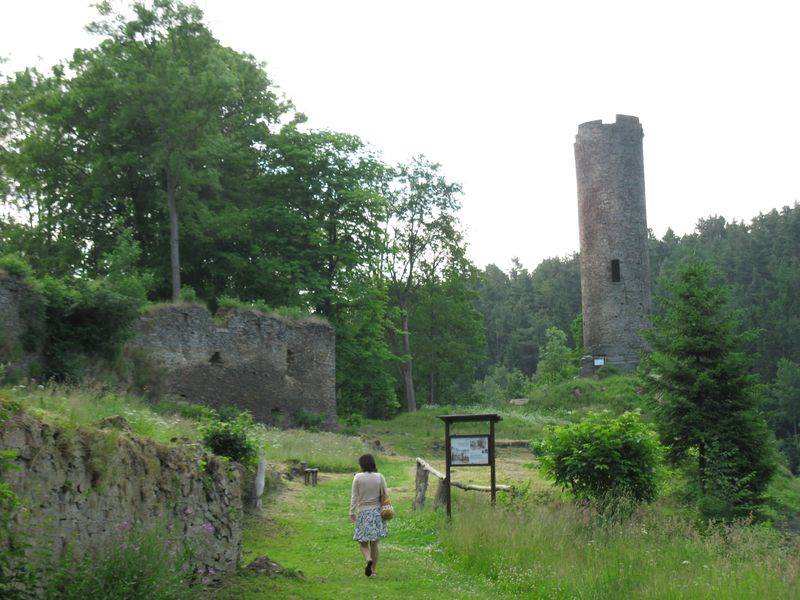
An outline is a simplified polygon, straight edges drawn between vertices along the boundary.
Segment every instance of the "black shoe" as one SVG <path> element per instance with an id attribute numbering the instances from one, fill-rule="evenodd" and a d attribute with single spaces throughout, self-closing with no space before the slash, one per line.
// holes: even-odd
<path id="1" fill-rule="evenodd" d="M 366 566 L 364 571 L 365 575 L 369 577 L 370 576 L 372 575 L 372 560 L 368 560 L 370 561 L 367 561 Z"/>

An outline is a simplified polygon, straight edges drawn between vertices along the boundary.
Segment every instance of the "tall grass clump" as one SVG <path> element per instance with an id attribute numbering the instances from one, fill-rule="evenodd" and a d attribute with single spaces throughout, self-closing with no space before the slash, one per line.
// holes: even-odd
<path id="1" fill-rule="evenodd" d="M 43 596 L 48 600 L 83 600 L 100 597 L 104 600 L 178 600 L 190 597 L 192 589 L 191 551 L 171 540 L 168 534 L 160 528 L 152 528 L 148 530 L 134 529 L 122 535 L 118 539 L 95 552 L 84 554 L 68 553 L 50 569 Z"/>
<path id="2" fill-rule="evenodd" d="M 489 507 L 471 497 L 458 504 L 451 524 L 442 525 L 440 536 L 443 558 L 469 573 L 491 579 L 498 590 L 514 597 L 537 598 L 660 598 L 756 599 L 796 597 L 800 564 L 800 546 L 796 538 L 785 537 L 769 526 L 730 525 L 700 532 L 686 519 L 655 508 L 639 509 L 629 520 L 609 522 L 590 509 L 562 503 L 513 505 L 507 509 Z"/>
<path id="3" fill-rule="evenodd" d="M 134 434 L 163 443 L 168 443 L 175 438 L 199 439 L 199 433 L 196 422 L 176 414 L 158 413 L 144 401 L 136 397 L 101 389 L 81 388 L 64 385 L 50 384 L 0 389 L 0 398 L 14 399 L 28 413 L 50 423 L 67 427 L 91 427 L 104 418 L 118 415 L 125 418 Z"/>
<path id="4" fill-rule="evenodd" d="M 254 434 L 261 440 L 267 460 L 278 462 L 307 462 L 310 466 L 321 469 L 322 471 L 348 473 L 358 470 L 358 457 L 366 451 L 363 442 L 357 438 L 329 432 L 312 432 L 304 430 L 281 430 L 260 426 Z"/>

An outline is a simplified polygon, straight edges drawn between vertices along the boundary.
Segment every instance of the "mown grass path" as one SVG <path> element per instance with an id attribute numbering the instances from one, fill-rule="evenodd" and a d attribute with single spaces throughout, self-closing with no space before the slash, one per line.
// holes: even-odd
<path id="1" fill-rule="evenodd" d="M 223 599 L 299 598 L 306 599 L 351 598 L 501 598 L 488 580 L 469 577 L 439 559 L 435 536 L 442 516 L 429 510 L 415 514 L 410 507 L 413 484 L 413 461 L 407 457 L 383 459 L 380 468 L 388 480 L 391 498 L 399 515 L 390 524 L 390 536 L 382 542 L 378 577 L 364 577 L 362 559 L 356 543 L 352 539 L 352 528 L 347 515 L 352 475 L 322 474 L 318 487 L 305 487 L 298 481 L 291 482 L 269 504 L 263 517 L 251 517 L 247 525 L 244 564 L 257 556 L 266 555 L 286 568 L 302 570 L 304 579 L 241 574 L 212 597 Z"/>

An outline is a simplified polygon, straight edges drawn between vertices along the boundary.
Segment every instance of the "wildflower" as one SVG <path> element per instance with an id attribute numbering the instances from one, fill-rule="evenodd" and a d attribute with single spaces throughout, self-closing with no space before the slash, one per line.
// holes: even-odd
<path id="1" fill-rule="evenodd" d="M 209 522 L 207 522 L 202 525 L 203 530 L 210 534 L 212 534 L 215 532 L 215 528 L 213 524 Z"/>

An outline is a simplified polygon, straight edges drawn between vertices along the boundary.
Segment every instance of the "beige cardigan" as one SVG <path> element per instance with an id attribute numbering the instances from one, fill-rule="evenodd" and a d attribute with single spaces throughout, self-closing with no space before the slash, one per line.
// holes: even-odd
<path id="1" fill-rule="evenodd" d="M 387 495 L 387 488 L 385 480 L 382 474 L 375 472 L 360 472 L 355 475 L 352 483 L 350 507 L 349 513 L 351 517 L 355 517 L 357 512 L 368 507 L 380 507 L 381 494 Z"/>

